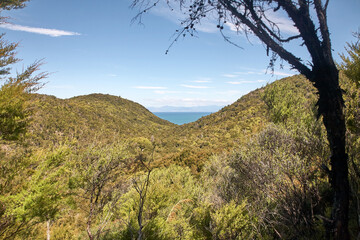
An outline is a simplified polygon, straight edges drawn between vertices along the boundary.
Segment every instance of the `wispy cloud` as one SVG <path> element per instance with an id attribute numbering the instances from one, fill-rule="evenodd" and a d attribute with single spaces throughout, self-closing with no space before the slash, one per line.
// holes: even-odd
<path id="1" fill-rule="evenodd" d="M 285 72 L 275 71 L 271 74 L 279 76 L 285 76 L 286 77 L 294 75 L 292 74 L 287 73 Z"/>
<path id="2" fill-rule="evenodd" d="M 251 83 L 256 83 L 267 82 L 264 80 L 257 80 L 253 81 L 230 81 L 226 83 L 236 85 L 242 84 Z"/>
<path id="3" fill-rule="evenodd" d="M 225 25 L 229 27 L 230 30 L 234 32 L 238 32 L 240 29 L 238 27 L 237 28 L 235 24 L 228 22 L 226 22 Z"/>
<path id="4" fill-rule="evenodd" d="M 180 86 L 187 88 L 200 89 L 207 89 L 211 87 L 205 86 L 199 86 L 191 85 L 181 84 Z"/>
<path id="5" fill-rule="evenodd" d="M 223 74 L 224 77 L 231 78 L 235 78 L 239 76 L 240 75 L 232 74 Z"/>
<path id="6" fill-rule="evenodd" d="M 144 99 L 147 103 L 146 105 L 157 107 L 166 106 L 173 106 L 186 107 L 207 106 L 212 105 L 223 106 L 231 103 L 233 101 L 231 101 L 224 99 L 216 99 L 196 98 L 170 98 L 164 97 L 166 98 L 158 98 Z"/>
<path id="7" fill-rule="evenodd" d="M 0 23 L 0 28 L 2 28 L 16 31 L 20 31 L 38 34 L 47 35 L 53 37 L 70 36 L 81 35 L 80 33 L 67 31 L 55 29 L 41 28 L 32 27 L 19 25 L 7 23 L 2 23 L 1 25 Z"/>
<path id="8" fill-rule="evenodd" d="M 140 89 L 145 89 L 156 90 L 167 89 L 166 87 L 154 86 L 136 86 L 133 88 Z"/>
<path id="9" fill-rule="evenodd" d="M 262 75 L 269 74 L 279 76 L 285 76 L 283 77 L 291 76 L 295 74 L 295 72 L 291 73 L 284 72 L 278 71 L 271 72 L 273 71 L 270 70 L 265 69 L 261 70 L 255 70 L 251 71 L 237 72 L 234 74 L 242 75 Z M 229 76 L 232 74 L 228 74 Z M 227 74 L 223 75 L 224 76 Z M 237 75 L 233 75 L 235 76 Z"/>
<path id="10" fill-rule="evenodd" d="M 275 12 L 271 9 L 265 12 L 265 13 L 268 19 L 276 24 L 283 33 L 292 34 L 297 34 L 299 33 L 297 28 L 295 26 L 294 28 L 294 23 L 288 18 L 285 16 L 283 16 L 277 12 Z M 229 29 L 234 32 L 240 31 L 241 33 L 242 29 L 240 27 L 240 29 L 230 22 L 228 22 L 224 25 L 228 26 Z"/>
<path id="11" fill-rule="evenodd" d="M 207 77 L 201 77 L 193 81 L 190 82 L 197 83 L 210 83 L 212 79 Z"/>
<path id="12" fill-rule="evenodd" d="M 262 71 L 245 71 L 243 72 L 236 72 L 236 74 L 243 75 L 262 75 L 266 72 Z"/>
<path id="13" fill-rule="evenodd" d="M 179 91 L 173 91 L 159 90 L 155 90 L 154 93 L 159 94 L 169 94 L 182 93 Z"/>
<path id="14" fill-rule="evenodd" d="M 176 6 L 169 7 L 165 2 L 159 2 L 155 8 L 153 8 L 151 12 L 156 15 L 164 17 L 173 22 L 177 24 L 188 17 L 188 13 L 183 11 Z M 283 15 L 271 9 L 265 12 L 266 16 L 273 22 L 277 24 L 277 25 L 283 33 L 292 34 L 298 34 L 298 29 L 293 26 L 293 22 L 290 19 Z M 220 30 L 216 27 L 218 23 L 218 17 L 216 11 L 212 11 L 208 12 L 206 18 L 200 19 L 200 23 L 196 25 L 197 32 L 198 31 L 209 33 L 215 33 Z M 229 22 L 224 23 L 231 32 L 242 32 L 242 29 L 235 26 L 232 22 L 228 21 Z M 249 35 L 250 38 L 253 35 Z M 250 41 L 253 42 L 253 40 Z"/>
<path id="15" fill-rule="evenodd" d="M 212 81 L 204 80 L 196 80 L 191 82 L 196 83 L 208 83 Z"/>
<path id="16" fill-rule="evenodd" d="M 115 74 L 109 74 L 106 76 L 111 77 L 117 77 L 119 75 Z"/>
<path id="17" fill-rule="evenodd" d="M 45 84 L 44 89 L 73 89 L 76 87 L 72 85 L 46 85 Z"/>
<path id="18" fill-rule="evenodd" d="M 223 91 L 217 92 L 217 94 L 228 95 L 242 95 L 247 92 L 243 91 L 244 90 L 229 90 L 227 91 Z"/>
<path id="19" fill-rule="evenodd" d="M 183 13 L 180 9 L 174 6 L 174 8 L 170 8 L 165 2 L 159 2 L 155 8 L 153 8 L 151 12 L 156 15 L 164 17 L 173 22 L 177 24 L 181 23 L 180 22 L 188 17 L 188 13 Z M 196 25 L 196 30 L 202 32 L 209 33 L 213 33 L 218 32 L 218 30 L 216 26 L 217 25 L 216 16 L 209 13 L 208 13 L 206 18 L 201 19 L 200 23 Z"/>
<path id="20" fill-rule="evenodd" d="M 202 19 L 202 20 L 196 27 L 197 30 L 202 32 L 209 33 L 215 33 L 219 31 L 217 27 L 215 26 L 217 25 L 216 18 L 204 18 L 206 19 Z"/>
<path id="21" fill-rule="evenodd" d="M 271 8 L 270 10 L 266 11 L 266 14 L 271 21 L 277 24 L 277 25 L 280 29 L 282 31 L 289 34 L 299 34 L 298 28 L 294 27 L 294 23 L 288 18 L 284 16 L 281 16 L 278 12 L 274 12 Z"/>

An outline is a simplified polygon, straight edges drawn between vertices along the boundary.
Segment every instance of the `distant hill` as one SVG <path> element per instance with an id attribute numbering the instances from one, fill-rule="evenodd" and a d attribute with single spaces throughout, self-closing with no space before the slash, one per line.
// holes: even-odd
<path id="1" fill-rule="evenodd" d="M 199 171 L 202 165 L 211 155 L 227 151 L 247 141 L 254 134 L 263 128 L 268 123 L 268 116 L 266 108 L 261 96 L 264 90 L 262 87 L 242 97 L 234 103 L 221 109 L 217 112 L 201 118 L 194 122 L 170 128 L 171 134 L 164 135 L 164 139 L 162 139 L 164 151 L 162 163 L 169 160 L 174 161 L 178 164 L 183 164 L 192 167 L 193 171 Z"/>
<path id="2" fill-rule="evenodd" d="M 182 165 L 190 166 L 194 172 L 199 171 L 204 163 L 212 155 L 230 151 L 237 148 L 250 141 L 253 136 L 265 128 L 269 123 L 273 121 L 269 108 L 264 100 L 264 93 L 271 89 L 276 93 L 276 89 L 288 89 L 288 96 L 295 99 L 302 98 L 304 95 L 310 103 L 316 101 L 315 90 L 311 83 L 302 76 L 295 76 L 284 78 L 266 86 L 255 90 L 245 95 L 232 104 L 223 108 L 217 112 L 201 118 L 194 122 L 178 126 L 174 126 L 161 135 L 162 149 L 159 162 L 160 165 L 164 165 L 170 161 Z"/>
<path id="3" fill-rule="evenodd" d="M 179 126 L 159 118 L 139 104 L 119 97 L 101 94 L 94 94 L 62 100 L 52 96 L 33 94 L 34 113 L 29 132 L 32 136 L 33 142 L 37 145 L 58 143 L 56 142 L 76 139 L 80 144 L 89 145 L 95 141 L 107 144 L 136 137 L 153 138 L 158 143 L 156 149 L 156 164 L 161 165 L 167 165 L 174 162 L 180 165 L 190 166 L 194 172 L 199 171 L 206 160 L 212 155 L 232 150 L 249 141 L 253 135 L 259 132 L 271 121 L 268 108 L 263 99 L 264 91 L 276 85 L 290 86 L 294 94 L 304 95 L 309 94 L 313 96 L 314 89 L 308 81 L 302 76 L 294 76 L 283 79 L 251 92 L 230 105 L 223 108 L 217 112 L 201 118 L 195 122 Z"/>
<path id="4" fill-rule="evenodd" d="M 100 140 L 105 144 L 116 140 L 142 136 L 150 138 L 156 132 L 168 129 L 174 125 L 167 121 L 159 118 L 138 103 L 115 96 L 100 94 L 93 94 L 66 99 L 59 99 L 53 96 L 34 94 L 32 100 L 34 106 L 30 133 L 35 142 L 39 143 L 44 141 L 50 143 L 72 139 L 76 139 L 83 144 L 89 144 L 95 140 Z"/>

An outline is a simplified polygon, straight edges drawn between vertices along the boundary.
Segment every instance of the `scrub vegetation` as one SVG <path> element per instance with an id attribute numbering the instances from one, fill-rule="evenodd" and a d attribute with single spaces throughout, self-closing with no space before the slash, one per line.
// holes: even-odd
<path id="1" fill-rule="evenodd" d="M 115 96 L 96 94 L 62 100 L 51 96 L 30 94 L 26 101 L 27 110 L 32 112 L 24 119 L 26 128 L 21 139 L 9 139 L 4 137 L 1 141 L 1 239 L 44 239 L 48 233 L 51 239 L 128 239 L 147 239 L 326 239 L 326 229 L 331 212 L 331 188 L 329 182 L 329 153 L 325 130 L 321 120 L 317 118 L 315 90 L 305 78 L 300 75 L 280 80 L 252 92 L 218 112 L 202 118 L 195 122 L 179 126 L 160 119 L 138 104 Z M 341 76 L 346 108 L 347 130 L 347 147 L 349 155 L 351 192 L 350 231 L 355 239 L 359 228 L 359 129 L 359 87 L 343 72 Z"/>
<path id="2" fill-rule="evenodd" d="M 1 80 L 0 97 L 0 239 L 190 239 L 330 239 L 331 220 L 333 207 L 333 189 L 331 185 L 330 152 L 326 129 L 317 109 L 317 91 L 304 76 L 298 75 L 282 79 L 247 94 L 234 103 L 195 122 L 179 126 L 158 118 L 142 106 L 134 102 L 115 96 L 96 94 L 64 99 L 33 93 L 42 86 L 41 80 L 46 77 L 46 73 L 35 74 L 41 64 L 37 61 L 23 72 L 11 76 L 11 64 L 18 61 L 15 57 L 16 44 L 8 43 L 1 34 L 0 41 L 0 76 Z M 351 239 L 358 239 L 360 235 L 360 91 L 359 87 L 360 47 L 359 43 L 350 43 L 338 66 L 345 107 L 344 111 L 346 126 L 346 149 L 348 156 L 350 197 L 349 232 Z M 11 0 L 0 3 L 0 8 L 8 10 L 22 6 L 25 1 Z"/>

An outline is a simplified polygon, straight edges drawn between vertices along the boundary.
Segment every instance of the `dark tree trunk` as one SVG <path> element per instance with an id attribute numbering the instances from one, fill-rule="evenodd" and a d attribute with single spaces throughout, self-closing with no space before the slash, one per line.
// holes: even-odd
<path id="1" fill-rule="evenodd" d="M 346 129 L 345 124 L 345 117 L 343 111 L 344 102 L 342 96 L 342 91 L 339 86 L 339 82 L 338 71 L 334 63 L 320 66 L 314 65 L 313 70 L 315 86 L 319 92 L 319 99 L 318 103 L 319 109 L 319 114 L 323 115 L 323 120 L 327 133 L 327 137 L 330 145 L 331 155 L 330 163 L 331 169 L 330 181 L 333 192 L 333 206 L 331 219 L 332 219 L 330 230 L 333 237 L 338 240 L 344 240 L 349 239 L 348 224 L 349 194 L 348 169 L 348 158 L 345 149 L 345 133 Z"/>

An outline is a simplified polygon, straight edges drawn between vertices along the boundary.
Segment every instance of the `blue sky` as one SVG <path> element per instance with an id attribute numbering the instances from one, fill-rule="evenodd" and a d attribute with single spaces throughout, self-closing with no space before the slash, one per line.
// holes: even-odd
<path id="1" fill-rule="evenodd" d="M 172 12 L 162 5 L 143 17 L 144 26 L 130 23 L 137 11 L 129 8 L 131 0 L 31 0 L 24 9 L 2 12 L 2 16 L 9 16 L 11 24 L 0 25 L 0 32 L 4 32 L 9 41 L 20 42 L 18 57 L 24 60 L 15 67 L 19 70 L 37 60 L 44 59 L 44 64 L 40 70 L 51 73 L 44 88 L 38 92 L 64 98 L 93 93 L 105 93 L 123 97 L 137 102 L 147 107 L 172 106 L 183 106 L 188 107 L 214 105 L 222 106 L 230 104 L 245 94 L 268 83 L 287 76 L 295 74 L 285 65 L 284 69 L 276 69 L 273 75 L 265 72 L 269 62 L 264 46 L 254 38 L 250 38 L 251 43 L 243 36 L 231 31 L 231 26 L 226 27 L 227 35 L 244 49 L 239 49 L 225 42 L 211 20 L 203 21 L 197 37 L 187 37 L 174 44 L 166 56 L 165 52 L 172 41 L 172 37 L 179 24 L 180 13 L 176 11 Z M 333 0 L 329 4 L 328 15 L 335 60 L 340 61 L 338 53 L 344 52 L 345 44 L 354 40 L 352 33 L 360 28 L 360 1 L 356 0 L 339 1 Z M 294 30 L 282 16 L 277 16 L 284 30 L 291 34 Z M 302 57 L 303 51 L 294 45 L 294 52 Z"/>

